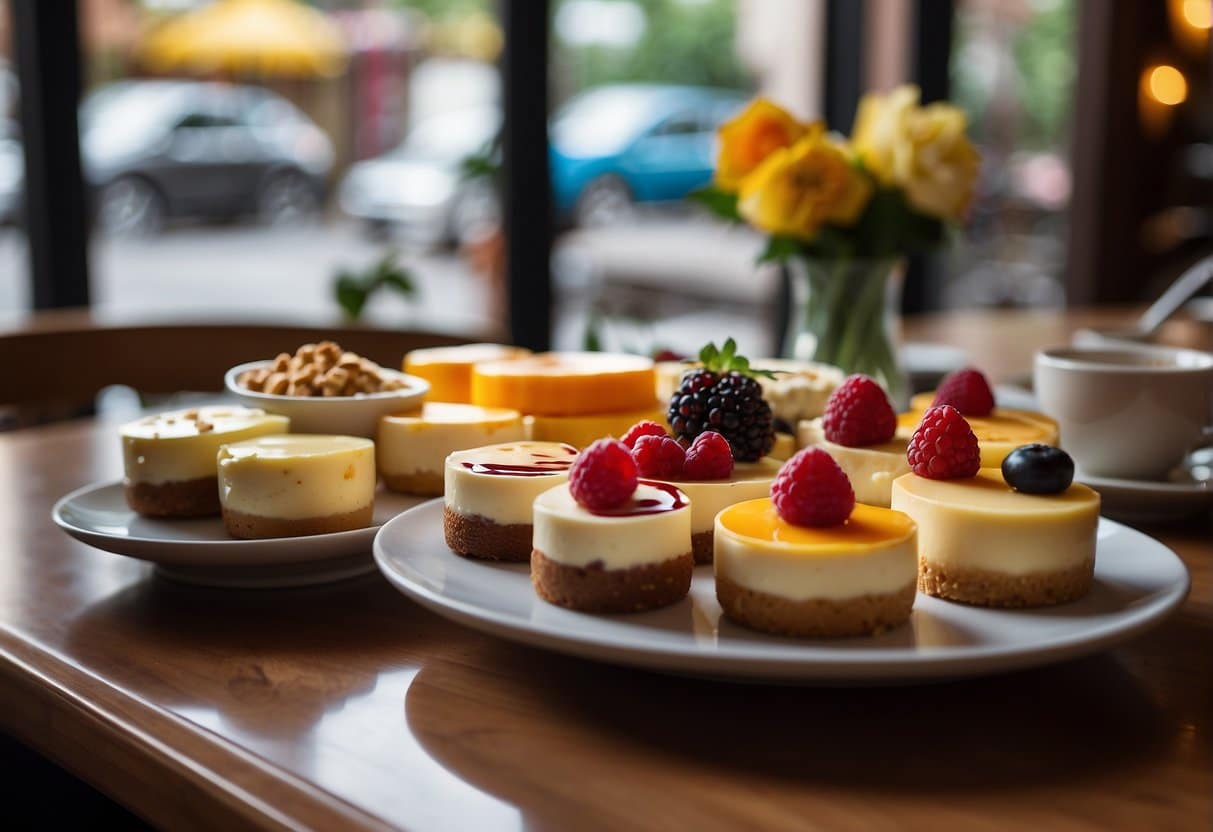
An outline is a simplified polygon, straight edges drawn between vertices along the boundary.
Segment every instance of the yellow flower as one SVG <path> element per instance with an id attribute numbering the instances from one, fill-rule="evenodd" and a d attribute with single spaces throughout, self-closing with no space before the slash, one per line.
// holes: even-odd
<path id="1" fill-rule="evenodd" d="M 737 192 L 742 180 L 776 150 L 790 146 L 806 134 L 819 133 L 825 130 L 820 123 L 805 124 L 798 121 L 782 108 L 765 98 L 756 98 L 736 117 L 721 125 L 718 131 L 720 145 L 714 180 L 717 187 L 728 192 Z"/>
<path id="2" fill-rule="evenodd" d="M 791 147 L 775 150 L 742 182 L 738 203 L 739 213 L 754 226 L 769 233 L 811 240 L 826 221 L 845 226 L 854 224 L 870 198 L 873 188 L 868 178 L 855 168 L 846 150 L 821 133 L 815 133 L 801 139 Z"/>
<path id="3" fill-rule="evenodd" d="M 858 108 L 852 139 L 857 156 L 882 185 L 900 187 L 911 205 L 922 213 L 942 219 L 960 219 L 964 214 L 972 197 L 981 157 L 966 136 L 967 121 L 965 113 L 952 105 L 941 103 L 919 106 L 920 93 L 917 87 L 907 84 L 883 96 L 872 94 L 864 96 Z"/>

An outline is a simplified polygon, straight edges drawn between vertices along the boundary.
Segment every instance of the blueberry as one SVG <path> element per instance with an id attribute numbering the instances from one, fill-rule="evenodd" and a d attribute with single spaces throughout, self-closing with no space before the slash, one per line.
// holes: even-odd
<path id="1" fill-rule="evenodd" d="M 1030 444 L 1014 449 L 1003 461 L 1001 468 L 1005 481 L 1018 491 L 1031 494 L 1056 494 L 1065 491 L 1073 481 L 1075 467 L 1072 458 L 1061 449 L 1042 444 Z"/>

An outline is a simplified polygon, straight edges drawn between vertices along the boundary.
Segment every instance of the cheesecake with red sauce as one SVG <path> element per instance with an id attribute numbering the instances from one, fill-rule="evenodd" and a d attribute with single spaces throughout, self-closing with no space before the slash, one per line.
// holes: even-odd
<path id="1" fill-rule="evenodd" d="M 532 503 L 540 494 L 567 481 L 569 469 L 577 455 L 577 449 L 567 444 L 552 442 L 519 441 L 503 443 L 454 452 L 446 457 L 444 472 L 444 532 L 447 545 L 457 554 L 482 559 L 526 562 L 530 560 L 532 545 Z"/>
<path id="2" fill-rule="evenodd" d="M 688 496 L 671 483 L 641 479 L 632 493 L 622 504 L 608 508 L 592 508 L 578 502 L 567 484 L 545 491 L 534 500 L 534 546 L 531 562 L 532 581 L 539 596 L 550 603 L 585 612 L 639 612 L 673 604 L 687 595 L 694 567 L 691 542 L 691 510 Z"/>

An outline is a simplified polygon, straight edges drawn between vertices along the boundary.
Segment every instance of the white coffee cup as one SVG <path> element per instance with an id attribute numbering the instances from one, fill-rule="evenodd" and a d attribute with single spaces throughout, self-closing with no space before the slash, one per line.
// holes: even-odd
<path id="1" fill-rule="evenodd" d="M 1193 350 L 1131 345 L 1121 346 L 1055 348 L 1036 353 L 1033 382 L 1041 410 L 1059 422 L 1062 447 L 1070 453 L 1080 471 L 1089 475 L 1130 479 L 1160 479 L 1182 462 L 1186 454 L 1213 435 L 1213 355 Z"/>

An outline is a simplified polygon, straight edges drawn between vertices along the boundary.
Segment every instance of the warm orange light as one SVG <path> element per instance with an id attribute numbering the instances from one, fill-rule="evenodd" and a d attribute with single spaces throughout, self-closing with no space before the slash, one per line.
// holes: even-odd
<path id="1" fill-rule="evenodd" d="M 1182 14 L 1186 23 L 1196 29 L 1207 30 L 1213 27 L 1213 4 L 1208 0 L 1183 0 Z"/>
<path id="2" fill-rule="evenodd" d="M 1164 64 L 1145 69 L 1143 76 L 1143 85 L 1149 96 L 1159 103 L 1170 106 L 1175 106 L 1186 100 L 1188 89 L 1187 81 L 1182 73 L 1173 66 Z"/>

